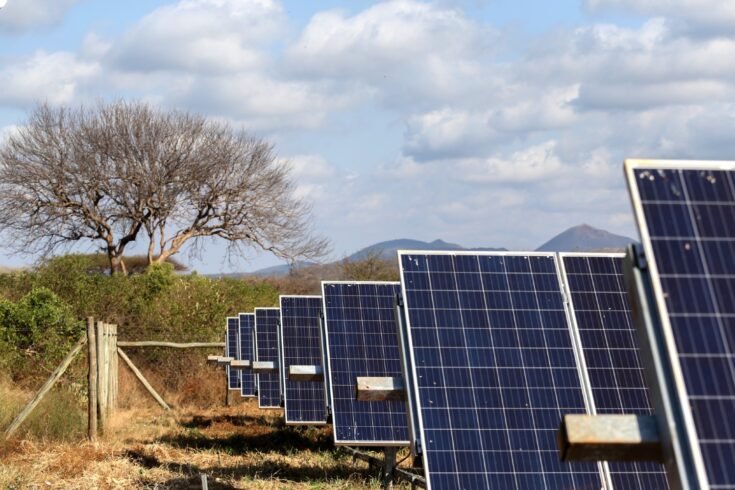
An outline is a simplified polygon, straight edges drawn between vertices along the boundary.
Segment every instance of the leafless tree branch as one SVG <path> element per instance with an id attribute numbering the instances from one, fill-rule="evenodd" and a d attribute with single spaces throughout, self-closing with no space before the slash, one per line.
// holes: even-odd
<path id="1" fill-rule="evenodd" d="M 218 237 L 229 242 L 232 250 L 261 249 L 290 260 L 319 258 L 328 253 L 328 241 L 313 234 L 310 228 L 311 208 L 304 202 L 295 198 L 287 166 L 277 160 L 272 145 L 222 123 L 212 122 L 201 116 L 179 111 L 162 112 L 142 103 L 117 102 L 72 110 L 41 104 L 33 110 L 26 124 L 0 148 L 0 229 L 13 236 L 16 250 L 27 253 L 47 255 L 81 240 L 97 242 L 110 259 L 111 271 L 124 271 L 124 251 L 143 231 L 149 240 L 148 263 L 159 263 L 180 252 L 185 244 L 208 237 Z"/>

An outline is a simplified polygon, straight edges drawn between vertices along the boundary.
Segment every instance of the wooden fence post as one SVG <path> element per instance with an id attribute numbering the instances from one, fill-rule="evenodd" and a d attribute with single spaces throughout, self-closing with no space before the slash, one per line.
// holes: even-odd
<path id="1" fill-rule="evenodd" d="M 108 378 L 106 370 L 107 362 L 106 358 L 108 353 L 106 342 L 106 326 L 102 321 L 97 321 L 97 330 L 98 376 L 97 402 L 100 432 L 104 434 L 106 429 L 107 413 L 107 384 Z"/>
<path id="2" fill-rule="evenodd" d="M 97 435 L 97 349 L 97 344 L 96 340 L 94 319 L 90 315 L 87 320 L 88 365 L 88 439 L 93 442 L 96 441 Z"/>
<path id="3" fill-rule="evenodd" d="M 117 408 L 118 388 L 118 383 L 117 370 L 118 366 L 117 345 L 117 325 L 109 324 L 108 327 L 108 353 L 109 360 L 108 377 L 108 414 L 114 414 Z"/>

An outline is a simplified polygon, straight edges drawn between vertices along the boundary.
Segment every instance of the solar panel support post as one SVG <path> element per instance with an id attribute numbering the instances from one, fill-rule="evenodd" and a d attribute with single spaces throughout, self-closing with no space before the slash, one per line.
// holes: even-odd
<path id="1" fill-rule="evenodd" d="M 640 343 L 641 360 L 644 366 L 644 374 L 650 389 L 654 411 L 661 440 L 662 459 L 666 468 L 670 486 L 684 490 L 694 490 L 700 488 L 690 442 L 684 426 L 684 416 L 674 398 L 676 393 L 673 370 L 667 359 L 666 350 L 661 321 L 658 315 L 649 272 L 645 255 L 641 246 L 634 244 L 628 247 L 624 264 L 624 278 L 628 290 L 632 315 Z"/>
<path id="2" fill-rule="evenodd" d="M 406 401 L 406 388 L 403 379 L 399 377 L 356 377 L 356 400 L 363 401 L 387 401 L 391 400 Z"/>
<path id="3" fill-rule="evenodd" d="M 416 474 L 410 472 L 397 467 L 394 460 L 392 472 L 393 478 L 402 480 L 411 484 L 411 489 L 420 488 L 425 488 L 427 487 L 425 478 Z M 358 459 L 368 463 L 370 470 L 374 467 L 384 468 L 385 464 L 379 459 L 348 446 L 341 446 L 341 448 L 352 456 L 353 462 Z M 397 447 L 392 448 L 395 449 L 397 453 Z"/>
<path id="4" fill-rule="evenodd" d="M 331 386 L 328 368 L 325 332 L 325 321 L 323 311 L 320 311 L 319 316 L 319 328 L 320 344 L 322 364 L 324 385 L 325 409 L 326 420 L 328 424 L 332 424 L 332 408 L 330 404 L 331 402 Z"/>
<path id="5" fill-rule="evenodd" d="M 415 387 L 410 360 L 409 346 L 406 332 L 405 314 L 402 297 L 397 294 L 395 305 L 395 318 L 399 340 L 399 351 L 401 360 L 402 372 L 405 384 L 407 415 L 409 422 L 408 428 L 409 432 L 410 447 L 413 458 L 413 467 L 422 461 L 420 456 L 421 450 L 421 442 L 418 436 L 419 428 L 418 414 L 416 408 L 414 397 L 414 391 Z"/>
<path id="6" fill-rule="evenodd" d="M 311 365 L 290 365 L 287 372 L 288 374 L 288 380 L 293 381 L 299 381 L 322 382 L 324 379 L 324 375 L 322 367 L 317 365 L 309 366 Z"/>
<path id="7" fill-rule="evenodd" d="M 250 361 L 248 360 L 238 360 L 236 359 L 231 361 L 229 365 L 232 370 L 240 371 L 247 370 L 251 368 Z"/>
<path id="8" fill-rule="evenodd" d="M 276 363 L 272 361 L 253 361 L 251 365 L 253 373 L 259 374 L 272 373 L 276 373 L 277 371 Z"/>
<path id="9" fill-rule="evenodd" d="M 581 461 L 661 461 L 661 447 L 656 418 L 650 415 L 600 415 L 568 414 L 563 416 L 561 426 L 558 433 L 558 441 L 561 459 L 566 462 Z"/>
<path id="10" fill-rule="evenodd" d="M 396 466 L 397 454 L 398 447 L 384 447 L 384 456 L 382 468 L 382 476 L 381 474 L 382 485 L 384 489 L 388 489 L 392 488 L 394 470 Z"/>

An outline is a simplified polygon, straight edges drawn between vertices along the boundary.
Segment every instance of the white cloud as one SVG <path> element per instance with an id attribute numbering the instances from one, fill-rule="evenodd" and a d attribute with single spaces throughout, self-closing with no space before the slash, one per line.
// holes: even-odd
<path id="1" fill-rule="evenodd" d="M 674 19 L 700 32 L 704 30 L 732 32 L 732 26 L 735 21 L 735 3 L 731 0 L 585 0 L 584 4 L 590 10 L 594 12 L 609 10 L 620 10 L 648 16 L 659 16 Z"/>
<path id="2" fill-rule="evenodd" d="M 546 143 L 515 152 L 508 158 L 491 157 L 483 159 L 474 158 L 456 160 L 449 170 L 452 177 L 464 181 L 474 183 L 501 182 L 524 182 L 537 181 L 559 173 L 563 168 L 563 164 L 555 153 L 555 142 L 547 142 Z"/>
<path id="3" fill-rule="evenodd" d="M 272 0 L 183 0 L 175 4 L 160 7 L 140 20 L 115 43 L 110 54 L 115 65 L 126 70 L 147 72 L 156 71 L 175 71 L 206 74 L 221 73 L 236 73 L 261 66 L 268 61 L 264 50 L 283 30 L 282 8 Z"/>
<path id="4" fill-rule="evenodd" d="M 0 13 L 0 35 L 5 34 L 17 34 L 36 29 L 56 25 L 63 19 L 68 10 L 81 0 L 9 0 Z"/>
<path id="5" fill-rule="evenodd" d="M 17 64 L 8 65 L 0 69 L 0 103 L 22 107 L 37 101 L 47 101 L 53 104 L 68 104 L 80 96 L 80 87 L 98 74 L 99 66 L 93 62 L 82 61 L 74 53 L 62 52 L 50 53 L 39 51 Z"/>
<path id="6" fill-rule="evenodd" d="M 422 103 L 422 99 L 450 99 L 460 96 L 468 85 L 488 87 L 491 78 L 487 63 L 496 53 L 494 45 L 499 37 L 494 30 L 470 19 L 457 9 L 411 0 L 395 0 L 376 4 L 350 17 L 337 10 L 323 12 L 314 16 L 298 38 L 287 49 L 286 63 L 294 73 L 319 78 L 337 78 L 345 83 L 369 88 L 388 105 L 399 107 Z"/>
<path id="7" fill-rule="evenodd" d="M 331 177 L 335 175 L 336 169 L 321 155 L 310 154 L 312 155 L 297 155 L 289 157 L 285 159 L 290 166 L 292 175 L 297 179 L 323 179 Z"/>
<path id="8" fill-rule="evenodd" d="M 338 241 L 409 235 L 483 245 L 536 246 L 563 228 L 586 221 L 631 235 L 632 224 L 620 166 L 625 156 L 712 158 L 733 158 L 735 144 L 735 35 L 694 36 L 680 27 L 693 3 L 645 0 L 641 7 L 622 0 L 588 0 L 586 4 L 593 11 L 614 7 L 657 16 L 634 28 L 598 22 L 556 30 L 511 47 L 497 28 L 470 18 L 454 2 L 384 1 L 352 14 L 334 9 L 316 14 L 300 32 L 293 33 L 284 9 L 277 2 L 248 0 L 183 0 L 154 11 L 114 39 L 88 34 L 78 53 L 36 53 L 0 69 L 0 103 L 21 107 L 38 98 L 72 104 L 93 94 L 135 96 L 169 107 L 193 109 L 288 142 L 297 195 L 313 202 L 322 227 Z M 380 157 L 356 158 L 363 162 L 374 159 L 378 169 L 337 162 L 329 151 L 344 155 L 342 138 L 361 141 L 349 150 L 361 154 L 366 144 L 381 145 Z M 385 122 L 396 135 L 388 144 L 369 133 Z M 314 142 L 334 138 L 321 155 Z M 366 138 L 355 138 L 354 131 L 367 133 Z M 729 19 L 727 10 L 720 10 L 721 19 Z"/>

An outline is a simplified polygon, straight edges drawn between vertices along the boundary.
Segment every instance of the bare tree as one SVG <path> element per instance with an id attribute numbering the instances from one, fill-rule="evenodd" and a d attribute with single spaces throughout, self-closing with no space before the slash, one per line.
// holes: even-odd
<path id="1" fill-rule="evenodd" d="M 148 263 L 159 263 L 180 252 L 186 243 L 198 242 L 209 237 L 221 238 L 229 242 L 229 251 L 241 252 L 252 248 L 266 250 L 286 259 L 321 257 L 328 252 L 328 241 L 312 235 L 309 224 L 311 211 L 308 205 L 294 196 L 288 166 L 277 159 L 271 145 L 224 124 L 210 121 L 201 116 L 179 111 L 162 112 L 142 103 L 118 102 L 71 110 L 41 104 L 33 110 L 26 124 L 0 147 L 0 228 L 13 237 L 16 250 L 47 255 L 84 240 L 98 243 L 109 259 L 111 272 L 126 271 L 123 257 L 126 249 L 143 231 L 148 239 Z"/>

